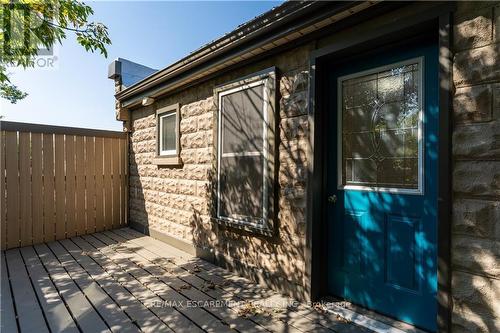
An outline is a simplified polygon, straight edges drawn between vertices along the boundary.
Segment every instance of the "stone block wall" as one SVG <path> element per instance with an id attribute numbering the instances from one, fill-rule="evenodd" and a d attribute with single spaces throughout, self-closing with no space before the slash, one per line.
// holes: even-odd
<path id="1" fill-rule="evenodd" d="M 307 102 L 308 98 L 308 55 L 313 45 L 307 44 L 291 51 L 268 59 L 159 100 L 152 106 L 131 111 L 130 156 L 130 221 L 194 245 L 200 249 L 212 251 L 219 263 L 253 278 L 275 289 L 300 297 L 304 296 L 303 283 L 305 268 L 304 250 L 305 243 L 306 155 L 308 140 Z M 279 207 L 277 234 L 272 237 L 266 237 L 218 225 L 210 220 L 210 212 L 212 208 L 212 187 L 215 182 L 214 130 L 216 111 L 213 93 L 216 86 L 272 66 L 276 66 L 277 72 L 279 114 L 277 118 L 279 131 L 279 162 L 277 191 Z M 181 103 L 180 142 L 183 165 L 179 167 L 162 167 L 152 164 L 156 149 L 156 127 L 155 110 L 174 103 Z"/>
<path id="2" fill-rule="evenodd" d="M 191 221 L 194 217 L 201 218 L 208 215 L 207 205 L 205 199 L 208 172 L 211 167 L 211 154 L 212 138 L 211 133 L 212 97 L 181 106 L 181 131 L 183 131 L 181 157 L 184 161 L 183 168 L 165 168 L 154 165 L 152 161 L 156 153 L 156 127 L 155 110 L 152 106 L 132 113 L 132 131 L 130 137 L 130 192 L 129 201 L 131 221 L 153 227 L 159 231 L 180 239 L 188 239 L 191 234 Z M 194 125 L 194 130 L 188 127 Z"/>
<path id="3" fill-rule="evenodd" d="M 500 148 L 500 4 L 496 2 L 459 2 L 454 19 L 454 59 L 453 76 L 455 89 L 453 99 L 454 122 L 453 145 L 453 214 L 452 237 L 452 296 L 453 300 L 452 327 L 453 332 L 487 332 L 500 331 Z"/>

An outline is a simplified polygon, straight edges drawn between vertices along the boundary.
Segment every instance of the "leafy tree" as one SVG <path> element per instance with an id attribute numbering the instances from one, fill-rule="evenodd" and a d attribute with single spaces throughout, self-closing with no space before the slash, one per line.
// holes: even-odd
<path id="1" fill-rule="evenodd" d="M 7 67 L 12 66 L 26 68 L 35 66 L 34 61 L 40 47 L 49 49 L 56 43 L 61 43 L 67 37 L 67 33 L 75 33 L 77 42 L 89 52 L 99 52 L 107 57 L 106 46 L 111 44 L 106 25 L 100 23 L 88 21 L 93 12 L 92 8 L 84 3 L 76 0 L 0 0 L 0 96 L 14 103 L 26 97 L 26 93 L 10 82 Z"/>

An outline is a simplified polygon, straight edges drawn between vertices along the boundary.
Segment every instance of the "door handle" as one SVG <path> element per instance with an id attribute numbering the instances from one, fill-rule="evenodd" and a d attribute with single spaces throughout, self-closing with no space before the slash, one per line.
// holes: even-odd
<path id="1" fill-rule="evenodd" d="M 334 204 L 335 204 L 337 200 L 337 196 L 335 195 L 332 195 L 328 196 L 328 202 Z"/>

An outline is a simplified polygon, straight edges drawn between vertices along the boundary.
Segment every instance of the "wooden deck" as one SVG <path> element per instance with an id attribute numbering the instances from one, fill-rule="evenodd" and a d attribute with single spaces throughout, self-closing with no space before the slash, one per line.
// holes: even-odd
<path id="1" fill-rule="evenodd" d="M 364 328 L 357 326 L 331 314 L 318 311 L 306 305 L 297 303 L 229 272 L 129 228 L 124 228 L 50 243 L 2 251 L 1 270 L 1 332 L 190 332 L 369 332 Z"/>

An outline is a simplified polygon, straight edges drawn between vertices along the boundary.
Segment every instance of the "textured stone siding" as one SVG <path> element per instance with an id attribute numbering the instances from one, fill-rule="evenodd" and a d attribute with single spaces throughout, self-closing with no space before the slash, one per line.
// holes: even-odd
<path id="1" fill-rule="evenodd" d="M 202 84 L 161 100 L 154 106 L 131 111 L 130 158 L 130 220 L 195 245 L 199 248 L 212 250 L 218 260 L 224 264 L 284 292 L 290 292 L 299 297 L 303 295 L 305 230 L 306 159 L 308 127 L 307 114 L 308 82 L 308 55 L 312 46 L 306 45 L 292 51 Z M 275 237 L 265 237 L 220 226 L 209 220 L 212 207 L 211 186 L 215 181 L 213 177 L 215 161 L 214 146 L 214 117 L 216 113 L 213 94 L 215 86 L 267 68 L 275 65 L 278 70 L 277 80 L 279 88 L 279 147 L 278 192 L 279 200 L 278 230 Z M 161 167 L 152 164 L 156 149 L 155 109 L 175 103 L 181 103 L 180 143 L 183 165 L 179 167 Z"/>
<path id="2" fill-rule="evenodd" d="M 185 131 L 181 140 L 182 149 L 181 154 L 185 164 L 182 168 L 162 168 L 152 164 L 156 149 L 156 121 L 153 108 L 148 108 L 136 113 L 132 113 L 133 117 L 130 150 L 130 220 L 136 222 L 154 227 L 159 231 L 181 239 L 189 239 L 192 230 L 190 225 L 193 218 L 202 218 L 208 214 L 205 196 L 207 185 L 207 175 L 211 165 L 211 153 L 210 149 L 212 145 L 211 124 L 211 113 L 212 98 L 195 102 L 181 107 L 181 131 Z M 195 122 L 195 132 L 186 129 L 186 122 Z M 137 118 L 140 113 L 143 117 Z"/>
<path id="3" fill-rule="evenodd" d="M 454 64 L 453 73 L 455 89 L 454 98 L 454 116 L 453 155 L 454 159 L 453 184 L 452 269 L 452 289 L 453 303 L 452 324 L 453 332 L 487 332 L 500 331 L 500 148 L 500 58 L 499 53 L 500 31 L 500 6 L 498 2 L 482 3 L 477 2 L 465 3 L 459 2 L 455 15 L 454 38 Z"/>

